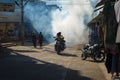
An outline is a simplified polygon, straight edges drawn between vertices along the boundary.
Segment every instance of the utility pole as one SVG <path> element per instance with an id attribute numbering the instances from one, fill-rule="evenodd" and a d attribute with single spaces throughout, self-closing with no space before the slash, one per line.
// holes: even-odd
<path id="1" fill-rule="evenodd" d="M 24 25 L 24 9 L 23 0 L 21 0 L 21 45 L 24 45 L 24 30 L 25 32 L 24 28 L 25 30 Z"/>
<path id="2" fill-rule="evenodd" d="M 15 0 L 16 5 L 20 7 L 21 11 L 21 25 L 20 32 L 21 34 L 20 35 L 21 45 L 24 45 L 24 34 L 25 30 L 24 21 L 24 8 L 26 5 L 30 0 L 26 0 L 25 2 L 25 0 L 21 0 L 19 4 L 19 2 Z"/>

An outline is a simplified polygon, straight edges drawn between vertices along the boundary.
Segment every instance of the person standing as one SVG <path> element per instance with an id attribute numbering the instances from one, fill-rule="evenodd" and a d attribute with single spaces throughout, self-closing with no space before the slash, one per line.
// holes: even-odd
<path id="1" fill-rule="evenodd" d="M 39 34 L 39 44 L 40 48 L 42 48 L 43 42 L 43 35 L 41 31 Z"/>
<path id="2" fill-rule="evenodd" d="M 32 33 L 32 40 L 34 48 L 36 48 L 36 40 L 37 38 L 35 33 L 33 31 Z"/>

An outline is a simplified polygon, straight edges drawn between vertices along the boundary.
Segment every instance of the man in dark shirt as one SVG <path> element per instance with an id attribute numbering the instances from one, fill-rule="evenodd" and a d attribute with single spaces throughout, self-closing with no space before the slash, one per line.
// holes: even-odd
<path id="1" fill-rule="evenodd" d="M 33 31 L 32 34 L 32 39 L 33 45 L 36 49 L 36 38 L 37 40 L 36 35 Z"/>
<path id="2" fill-rule="evenodd" d="M 39 42 L 40 48 L 42 48 L 43 40 L 43 35 L 41 31 L 39 34 Z"/>

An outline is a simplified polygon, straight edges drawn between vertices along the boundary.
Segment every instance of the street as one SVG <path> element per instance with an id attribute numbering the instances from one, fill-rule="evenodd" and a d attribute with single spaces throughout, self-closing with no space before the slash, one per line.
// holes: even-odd
<path id="1" fill-rule="evenodd" d="M 12 52 L 7 56 L 1 59 L 0 60 L 0 80 L 107 80 L 106 75 L 105 76 L 106 70 L 104 65 L 104 61 L 103 63 L 99 63 L 93 62 L 93 60 L 92 59 L 88 59 L 84 61 L 82 60 L 81 59 L 81 50 L 77 49 L 77 47 L 68 47 L 60 54 L 62 55 L 57 55 L 55 51 L 54 50 L 54 46 L 52 43 L 51 45 L 47 45 L 40 49 L 39 46 L 37 48 L 33 48 L 33 46 L 16 46 L 8 47 L 13 50 L 9 52 Z"/>
<path id="2" fill-rule="evenodd" d="M 0 0 L 0 80 L 120 80 L 120 0 Z M 61 49 L 62 51 L 59 55 L 60 50 Z M 101 59 L 102 62 L 97 61 Z"/>

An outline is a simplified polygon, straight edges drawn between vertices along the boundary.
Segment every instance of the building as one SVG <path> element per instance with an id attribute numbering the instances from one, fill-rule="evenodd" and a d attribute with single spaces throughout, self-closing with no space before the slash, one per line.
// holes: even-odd
<path id="1" fill-rule="evenodd" d="M 15 4 L 14 0 L 0 0 L 0 5 L 1 3 L 0 8 L 0 36 L 1 40 L 6 42 L 6 41 L 10 40 L 8 41 L 13 40 L 19 40 L 20 36 L 21 32 L 20 34 L 21 30 L 20 31 L 21 27 L 21 11 L 19 7 Z M 27 26 L 25 28 L 25 36 L 27 37 L 31 35 L 30 32 L 32 32 L 32 28 L 33 29 L 28 21 L 27 22 L 26 18 L 24 22 L 26 23 L 23 25 Z M 11 6 L 12 4 L 14 6 L 13 10 L 8 11 L 10 10 L 6 10 L 10 8 L 7 6 Z M 6 9 L 3 9 L 4 8 Z"/>
<path id="2" fill-rule="evenodd" d="M 101 12 L 100 11 L 99 15 L 92 19 L 88 24 L 90 30 L 89 31 L 89 43 L 91 44 L 95 44 L 104 43 L 103 29 L 102 24 L 103 26 L 103 21 L 102 23 L 103 19 L 102 21 L 103 17 L 103 13 Z"/>

